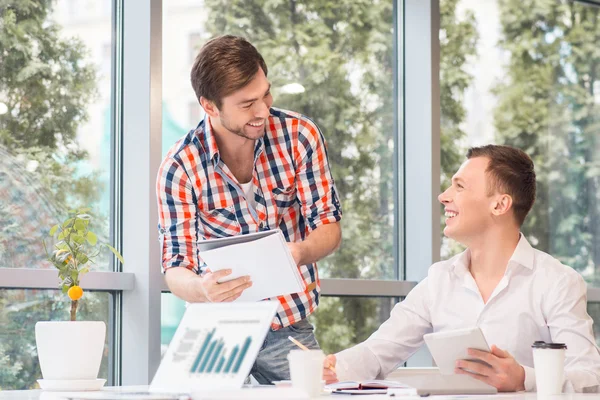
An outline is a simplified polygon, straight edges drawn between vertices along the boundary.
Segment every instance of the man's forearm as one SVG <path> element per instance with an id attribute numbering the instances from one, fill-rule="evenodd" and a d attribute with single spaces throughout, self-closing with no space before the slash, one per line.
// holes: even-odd
<path id="1" fill-rule="evenodd" d="M 299 265 L 304 265 L 313 263 L 318 261 L 330 254 L 338 248 L 341 242 L 341 231 L 340 222 L 322 225 L 316 228 L 304 241 L 297 243 L 301 254 Z"/>
<path id="2" fill-rule="evenodd" d="M 165 277 L 166 282 L 171 292 L 176 296 L 188 302 L 194 303 L 197 302 L 207 302 L 207 298 L 195 288 L 194 281 L 200 277 L 195 272 L 183 267 L 175 267 L 167 270 Z"/>

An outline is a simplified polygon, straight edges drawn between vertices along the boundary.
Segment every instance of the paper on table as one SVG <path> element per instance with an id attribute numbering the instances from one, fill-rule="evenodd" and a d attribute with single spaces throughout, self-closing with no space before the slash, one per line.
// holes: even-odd
<path id="1" fill-rule="evenodd" d="M 258 234 L 240 235 L 229 238 L 220 238 L 199 243 L 199 253 L 212 272 L 230 268 L 232 272 L 225 280 L 229 280 L 246 275 L 250 276 L 253 284 L 250 288 L 246 289 L 236 301 L 257 301 L 282 295 L 303 292 L 306 287 L 283 236 L 280 230 L 273 230 L 272 233 L 262 232 Z M 240 243 L 244 239 L 251 240 L 246 242 Z M 214 249 L 215 244 L 221 246 Z M 210 249 L 204 251 L 202 247 Z"/>

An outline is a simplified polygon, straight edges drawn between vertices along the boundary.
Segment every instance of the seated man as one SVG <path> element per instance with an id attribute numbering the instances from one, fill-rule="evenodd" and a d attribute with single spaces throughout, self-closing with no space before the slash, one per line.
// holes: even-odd
<path id="1" fill-rule="evenodd" d="M 536 179 L 533 163 L 524 152 L 510 147 L 490 145 L 470 149 L 466 161 L 452 179 L 452 186 L 438 197 L 445 208 L 446 221 L 445 234 L 468 247 L 466 251 L 448 260 L 437 263 L 430 267 L 427 277 L 412 290 L 403 302 L 396 305 L 387 321 L 366 341 L 334 355 L 327 356 L 324 367 L 324 378 L 329 384 L 338 380 L 382 379 L 411 356 L 423 343 L 423 334 L 476 326 L 480 327 L 491 347 L 491 353 L 470 350 L 473 357 L 487 362 L 490 366 L 462 360 L 456 362 L 456 373 L 469 375 L 502 391 L 535 391 L 535 375 L 531 345 L 538 340 L 566 343 L 565 380 L 563 390 L 581 392 L 597 391 L 600 384 L 600 353 L 595 343 L 592 328 L 593 322 L 586 310 L 586 285 L 579 273 L 547 254 L 532 248 L 519 229 L 535 201 Z"/>

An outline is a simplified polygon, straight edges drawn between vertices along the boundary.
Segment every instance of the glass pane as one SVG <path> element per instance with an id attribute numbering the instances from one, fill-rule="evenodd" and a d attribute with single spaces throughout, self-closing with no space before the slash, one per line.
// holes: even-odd
<path id="1" fill-rule="evenodd" d="M 597 285 L 600 281 L 600 134 L 600 53 L 594 51 L 600 31 L 600 7 L 582 3 L 565 1 L 541 2 L 535 8 L 523 8 L 522 3 L 514 1 L 497 1 L 441 0 L 441 23 L 442 151 L 442 189 L 447 186 L 451 175 L 464 159 L 467 147 L 489 143 L 508 144 L 521 148 L 534 158 L 538 178 L 538 193 L 536 202 L 522 229 L 532 244 L 539 249 L 549 253 L 580 272 L 588 282 Z M 445 240 L 441 252 L 446 256 L 458 251 L 458 245 Z"/>
<path id="2" fill-rule="evenodd" d="M 394 26 L 394 9 L 392 0 L 368 2 L 322 0 L 318 1 L 296 0 L 291 8 L 288 3 L 259 1 L 249 8 L 245 0 L 206 0 L 201 3 L 164 1 L 163 11 L 163 154 L 180 138 L 197 125 L 202 115 L 189 78 L 194 58 L 202 44 L 212 37 L 221 34 L 243 35 L 256 46 L 266 60 L 274 98 L 274 106 L 302 113 L 314 120 L 321 129 L 328 143 L 328 154 L 344 212 L 342 246 L 336 253 L 319 264 L 321 277 L 395 279 L 394 242 L 394 173 L 393 164 L 395 144 L 394 77 L 395 71 L 394 38 L 400 27 Z"/>
<path id="3" fill-rule="evenodd" d="M 315 326 L 315 333 L 320 346 L 326 354 L 334 353 L 350 347 L 367 339 L 384 322 L 389 318 L 391 310 L 398 300 L 394 298 L 358 297 L 322 297 L 317 311 L 308 318 Z"/>
<path id="4" fill-rule="evenodd" d="M 35 336 L 35 324 L 39 321 L 65 321 L 69 320 L 70 301 L 61 292 L 52 290 L 44 290 L 0 289 L 0 390 L 18 390 L 39 388 L 36 380 L 42 378 L 37 355 Z M 107 327 L 107 338 L 105 344 L 105 349 L 99 374 L 99 378 L 107 379 L 108 373 L 108 355 L 111 350 L 108 345 L 109 311 L 111 293 L 91 292 L 87 291 L 78 306 L 77 321 L 104 321 Z M 70 354 L 65 348 L 65 360 L 71 356 L 76 357 L 76 354 Z"/>
<path id="5" fill-rule="evenodd" d="M 94 232 L 105 242 L 109 240 L 111 121 L 111 0 L 85 0 L 79 1 L 60 0 L 27 2 L 9 1 L 2 10 L 2 23 L 0 27 L 0 91 L 0 267 L 29 268 L 49 267 L 41 240 L 47 237 L 49 228 L 63 218 L 65 210 L 79 206 L 91 207 L 94 216 Z M 97 261 L 96 269 L 109 270 L 108 257 L 103 255 Z"/>
<path id="6" fill-rule="evenodd" d="M 161 293 L 161 357 L 165 352 L 169 344 L 173 337 L 186 309 L 186 302 L 182 300 L 170 293 Z"/>
<path id="7" fill-rule="evenodd" d="M 599 326 L 600 320 L 600 303 L 596 303 L 588 302 L 587 309 L 588 312 L 594 321 L 594 325 L 593 326 L 594 330 L 594 334 L 596 341 L 597 344 L 600 345 L 600 330 Z"/>
<path id="8" fill-rule="evenodd" d="M 320 345 L 326 354 L 338 352 L 361 342 L 370 336 L 382 323 L 388 319 L 392 308 L 397 302 L 397 298 L 355 297 L 321 297 L 319 306 L 316 312 L 309 317 L 309 321 L 315 325 L 315 334 Z M 179 299 L 170 293 L 163 293 L 161 299 L 161 355 L 165 352 L 185 311 L 185 302 Z"/>

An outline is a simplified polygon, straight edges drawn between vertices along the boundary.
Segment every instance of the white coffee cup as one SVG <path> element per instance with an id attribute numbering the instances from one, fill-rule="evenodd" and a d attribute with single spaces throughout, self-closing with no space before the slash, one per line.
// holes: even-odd
<path id="1" fill-rule="evenodd" d="M 292 386 L 296 389 L 304 392 L 310 397 L 316 397 L 321 395 L 323 391 L 323 384 L 322 380 L 323 366 L 325 355 L 321 350 L 291 350 L 288 356 Z"/>
<path id="2" fill-rule="evenodd" d="M 562 343 L 547 343 L 543 341 L 536 341 L 532 346 L 533 351 L 534 365 L 536 379 L 537 393 L 544 395 L 553 395 L 562 393 L 564 378 L 564 368 L 566 345 Z"/>

